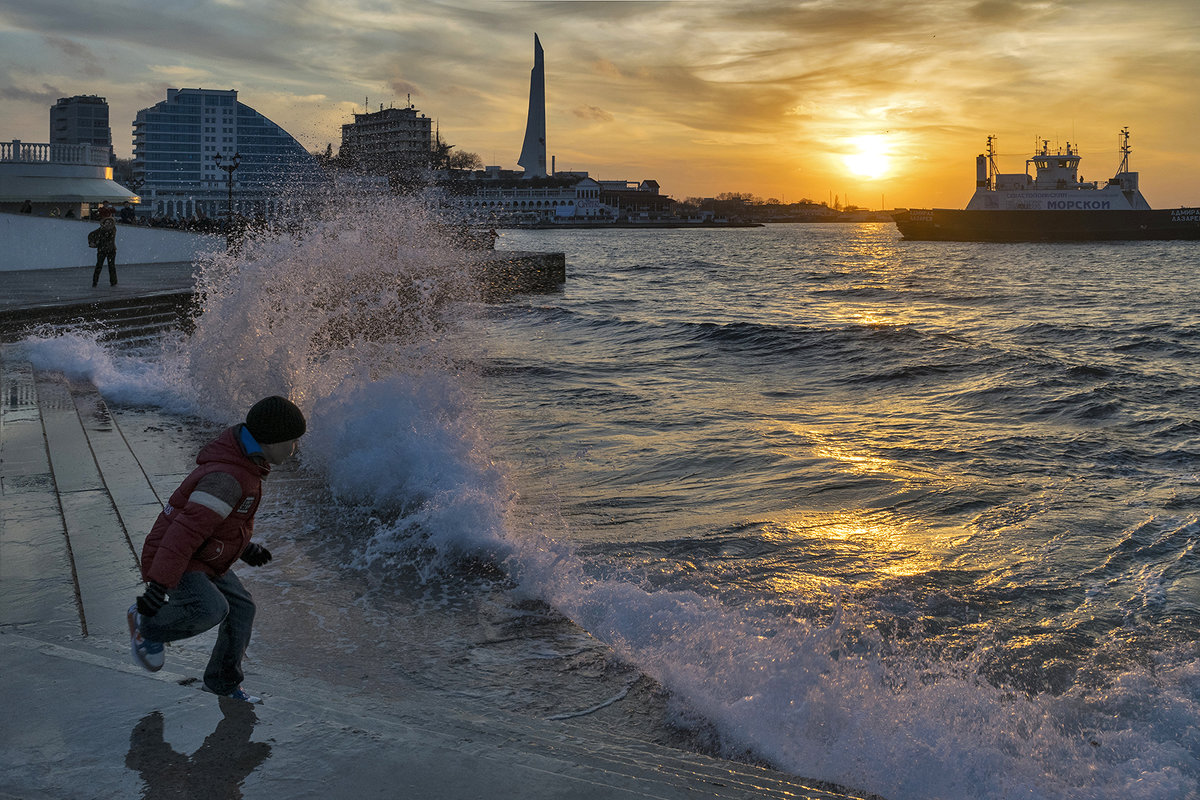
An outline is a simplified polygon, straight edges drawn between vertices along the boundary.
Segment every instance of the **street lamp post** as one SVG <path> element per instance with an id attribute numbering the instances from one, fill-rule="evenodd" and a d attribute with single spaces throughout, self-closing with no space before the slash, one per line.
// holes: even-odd
<path id="1" fill-rule="evenodd" d="M 232 205 L 233 183 L 233 174 L 240 164 L 240 154 L 235 152 L 229 164 L 223 164 L 223 156 L 219 153 L 212 156 L 216 163 L 217 167 L 227 173 L 227 187 L 228 191 L 227 212 L 227 223 L 231 228 L 232 224 Z"/>
<path id="2" fill-rule="evenodd" d="M 145 205 L 145 199 L 142 195 L 142 189 L 145 183 L 144 179 L 133 178 L 129 182 L 129 186 L 138 198 L 138 202 L 141 207 L 150 207 Z M 136 218 L 136 209 L 135 211 L 135 220 Z"/>

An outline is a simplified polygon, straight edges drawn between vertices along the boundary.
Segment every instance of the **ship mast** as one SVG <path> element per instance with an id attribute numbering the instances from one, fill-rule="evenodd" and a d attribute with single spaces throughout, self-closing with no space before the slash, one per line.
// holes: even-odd
<path id="1" fill-rule="evenodd" d="M 1129 168 L 1128 161 L 1131 150 L 1129 143 L 1129 128 L 1126 126 L 1121 129 L 1121 146 L 1120 150 L 1122 155 L 1122 159 L 1118 170 L 1118 174 L 1128 172 Z"/>
<path id="2" fill-rule="evenodd" d="M 989 135 L 987 138 L 987 160 L 988 166 L 987 189 L 995 189 L 995 182 L 994 178 L 998 171 L 994 161 L 995 153 L 995 135 Z"/>

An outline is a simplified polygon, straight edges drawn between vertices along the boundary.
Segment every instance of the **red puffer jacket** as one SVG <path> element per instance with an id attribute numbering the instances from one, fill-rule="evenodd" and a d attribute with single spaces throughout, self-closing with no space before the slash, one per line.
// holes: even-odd
<path id="1" fill-rule="evenodd" d="M 228 429 L 201 450 L 197 457 L 198 466 L 171 496 L 169 503 L 159 515 L 143 546 L 141 567 L 144 580 L 158 582 L 169 589 L 175 587 L 185 572 L 199 571 L 217 577 L 228 571 L 241 555 L 253 534 L 253 519 L 261 498 L 261 481 L 271 470 L 259 451 L 248 453 L 242 439 L 242 424 Z M 236 479 L 241 496 L 232 502 L 221 503 L 206 495 L 193 502 L 191 495 L 202 478 L 212 473 L 224 473 Z M 227 508 L 227 516 L 219 513 Z"/>

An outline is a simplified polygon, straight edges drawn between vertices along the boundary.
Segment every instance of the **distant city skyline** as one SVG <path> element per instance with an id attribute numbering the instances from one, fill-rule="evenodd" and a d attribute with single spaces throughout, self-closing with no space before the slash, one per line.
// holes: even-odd
<path id="1" fill-rule="evenodd" d="M 775 0 L 632 2 L 464 0 L 434 3 L 310 0 L 296 4 L 234 0 L 199 0 L 182 5 L 126 0 L 84 5 L 66 0 L 0 1 L 0 140 L 49 141 L 49 108 L 61 97 L 94 94 L 108 98 L 115 153 L 130 157 L 134 115 L 162 99 L 167 88 L 232 89 L 315 152 L 339 143 L 341 125 L 366 108 L 412 103 L 435 120 L 442 138 L 489 163 L 515 169 L 525 134 L 533 33 L 545 49 L 547 147 L 559 170 L 584 170 L 604 179 L 654 179 L 674 198 L 741 192 L 788 201 L 837 199 L 863 206 L 962 206 L 974 190 L 974 157 L 996 133 L 1002 170 L 1020 172 L 1039 139 L 1080 148 L 1087 180 L 1107 180 L 1119 164 L 1118 133 L 1124 125 L 1132 130 L 1132 168 L 1141 173 L 1143 192 L 1154 207 L 1200 204 L 1200 159 L 1194 139 L 1200 116 L 1194 88 L 1200 78 L 1200 4 L 1190 0 L 1150 0 L 1135 6 L 1115 0 L 966 0 L 806 2 Z"/>

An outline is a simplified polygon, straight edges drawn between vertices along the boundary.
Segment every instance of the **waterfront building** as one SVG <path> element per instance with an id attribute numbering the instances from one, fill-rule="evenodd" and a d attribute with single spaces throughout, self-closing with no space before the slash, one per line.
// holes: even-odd
<path id="1" fill-rule="evenodd" d="M 54 106 L 50 106 L 50 131 L 49 145 L 74 145 L 83 144 L 98 148 L 106 148 L 109 152 L 111 162 L 112 140 L 109 109 L 106 98 L 93 95 L 80 95 L 67 98 L 59 98 Z"/>
<path id="2" fill-rule="evenodd" d="M 600 180 L 600 199 L 607 206 L 613 209 L 616 219 L 620 221 L 637 222 L 657 221 L 674 218 L 676 201 L 669 197 L 660 193 L 660 187 L 657 181 L 651 179 L 639 181 Z"/>
<path id="3" fill-rule="evenodd" d="M 641 223 L 677 221 L 675 200 L 661 193 L 655 180 L 633 181 L 596 180 L 583 172 L 556 172 L 553 176 L 537 179 L 526 178 L 520 173 L 488 167 L 452 184 L 451 201 L 472 223 L 496 225 L 527 225 Z"/>
<path id="4" fill-rule="evenodd" d="M 467 219 L 479 224 L 499 225 L 514 224 L 540 224 L 571 221 L 610 222 L 615 219 L 615 211 L 600 200 L 601 185 L 585 173 L 561 173 L 553 177 L 531 179 L 514 172 L 501 170 L 497 167 L 489 167 L 485 170 L 472 173 L 468 179 L 454 184 L 451 203 L 459 209 Z"/>
<path id="5" fill-rule="evenodd" d="M 237 90 L 184 89 L 167 89 L 167 100 L 137 112 L 134 124 L 133 180 L 153 214 L 174 218 L 223 217 L 231 210 L 234 215 L 273 217 L 302 198 L 303 193 L 323 179 L 314 157 L 289 133 L 256 110 L 238 100 Z M 236 158 L 238 166 L 231 174 L 225 170 Z"/>
<path id="6" fill-rule="evenodd" d="M 139 200 L 133 193 L 113 181 L 113 169 L 109 164 L 111 152 L 110 147 L 85 144 L 28 143 L 15 140 L 11 142 L 0 142 L 0 212 L 24 212 L 32 215 L 82 218 L 88 216 L 91 209 L 101 203 L 120 204 L 127 202 L 135 203 Z"/>
<path id="7" fill-rule="evenodd" d="M 380 108 L 379 112 L 355 113 L 353 122 L 343 124 L 339 160 L 359 170 L 397 177 L 411 175 L 429 167 L 433 148 L 432 120 L 409 104 L 403 108 Z"/>

